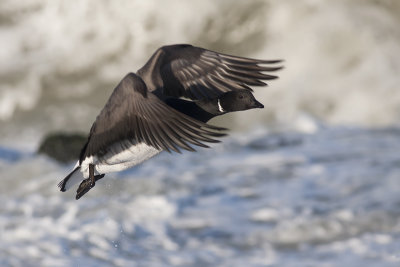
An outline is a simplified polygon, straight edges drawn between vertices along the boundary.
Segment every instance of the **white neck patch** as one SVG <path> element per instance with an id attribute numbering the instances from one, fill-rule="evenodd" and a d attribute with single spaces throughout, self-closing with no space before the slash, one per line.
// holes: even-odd
<path id="1" fill-rule="evenodd" d="M 225 112 L 225 111 L 222 107 L 220 103 L 220 99 L 218 99 L 218 108 L 220 112 Z"/>

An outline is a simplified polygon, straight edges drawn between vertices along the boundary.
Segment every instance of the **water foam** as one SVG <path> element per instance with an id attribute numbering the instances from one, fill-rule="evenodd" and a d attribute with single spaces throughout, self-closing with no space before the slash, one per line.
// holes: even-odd
<path id="1" fill-rule="evenodd" d="M 200 149 L 195 153 L 171 154 L 163 153 L 142 165 L 118 174 L 111 174 L 98 181 L 93 189 L 79 201 L 74 200 L 75 192 L 60 193 L 55 185 L 69 170 L 69 166 L 60 165 L 43 156 L 23 156 L 12 161 L 0 159 L 0 169 L 2 180 L 0 191 L 0 264 L 6 266 L 36 265 L 41 266 L 125 266 L 133 263 L 149 266 L 260 266 L 268 264 L 283 266 L 325 265 L 356 266 L 397 266 L 400 260 L 397 255 L 399 244 L 398 227 L 399 217 L 399 167 L 399 129 L 391 128 L 381 130 L 330 128 L 311 134 L 272 134 L 264 129 L 228 138 L 221 144 L 215 144 L 213 149 Z"/>

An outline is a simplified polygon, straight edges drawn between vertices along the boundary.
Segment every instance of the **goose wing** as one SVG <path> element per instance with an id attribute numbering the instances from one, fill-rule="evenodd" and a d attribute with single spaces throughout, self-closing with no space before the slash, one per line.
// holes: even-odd
<path id="1" fill-rule="evenodd" d="M 196 100 L 215 97 L 225 92 L 240 89 L 244 89 L 252 91 L 249 86 L 266 86 L 265 80 L 270 80 L 278 77 L 264 72 L 273 72 L 283 68 L 277 64 L 282 60 L 260 60 L 224 54 L 189 45 L 184 44 L 179 45 L 164 46 L 158 49 L 149 60 L 137 73 L 145 82 L 149 90 L 159 96 L 184 97 Z"/>
<path id="2" fill-rule="evenodd" d="M 175 110 L 167 105 L 150 92 L 147 89 L 145 84 L 140 77 L 132 73 L 130 73 L 122 80 L 114 90 L 108 101 L 103 109 L 97 117 L 91 129 L 88 142 L 81 155 L 80 161 L 92 155 L 104 155 L 113 144 L 126 140 L 131 140 L 135 143 L 144 143 L 157 149 L 170 151 L 171 150 L 178 152 L 182 148 L 187 150 L 194 151 L 190 144 L 207 147 L 203 142 L 220 142 L 214 138 L 226 135 L 220 132 L 225 129 L 200 122 Z"/>

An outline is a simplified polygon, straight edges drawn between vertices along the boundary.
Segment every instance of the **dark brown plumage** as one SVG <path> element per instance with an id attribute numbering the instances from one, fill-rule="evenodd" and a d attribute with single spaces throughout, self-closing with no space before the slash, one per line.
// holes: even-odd
<path id="1" fill-rule="evenodd" d="M 97 117 L 91 129 L 88 143 L 84 153 L 82 154 L 81 161 L 88 156 L 105 153 L 110 145 L 121 140 L 132 139 L 138 142 L 143 142 L 155 148 L 168 151 L 173 150 L 179 153 L 179 148 L 183 148 L 187 150 L 195 151 L 188 143 L 204 147 L 209 147 L 201 142 L 219 142 L 212 137 L 220 137 L 225 135 L 219 132 L 225 130 L 224 128 L 208 125 L 175 110 L 167 105 L 152 93 L 147 91 L 147 87 L 140 77 L 132 73 L 126 75 L 114 90 L 107 103 L 101 112 Z"/>
<path id="2" fill-rule="evenodd" d="M 105 173 L 123 170 L 139 164 L 164 150 L 180 152 L 180 148 L 194 152 L 193 146 L 209 147 L 205 143 L 219 142 L 217 138 L 224 136 L 224 128 L 207 124 L 208 119 L 230 112 L 264 107 L 253 97 L 251 86 L 266 86 L 264 81 L 278 78 L 264 72 L 273 72 L 281 69 L 280 60 L 259 60 L 228 55 L 189 45 L 182 44 L 161 47 L 156 51 L 145 65 L 135 73 L 128 73 L 117 86 L 93 124 L 86 144 L 82 149 L 79 160 L 73 171 L 59 183 L 60 191 L 65 191 L 75 183 L 82 181 L 78 189 L 76 198 L 78 199 L 92 188 L 97 180 L 102 178 Z"/>
<path id="3" fill-rule="evenodd" d="M 276 76 L 263 73 L 276 71 L 282 68 L 281 66 L 270 66 L 281 62 L 281 60 L 260 60 L 234 56 L 215 52 L 186 44 L 177 45 L 163 46 L 156 51 L 149 60 L 137 73 L 143 80 L 146 84 L 149 91 L 161 98 L 165 96 L 178 97 L 186 97 L 194 100 L 198 100 L 206 98 L 212 98 L 220 95 L 225 92 L 241 89 L 252 90 L 249 86 L 263 86 L 267 84 L 264 81 L 278 78 Z"/>

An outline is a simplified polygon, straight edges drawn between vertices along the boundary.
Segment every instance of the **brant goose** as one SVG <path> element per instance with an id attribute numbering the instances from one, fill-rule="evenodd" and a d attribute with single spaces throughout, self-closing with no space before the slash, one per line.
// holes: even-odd
<path id="1" fill-rule="evenodd" d="M 251 86 L 266 86 L 265 80 L 270 80 L 278 77 L 264 73 L 276 71 L 283 67 L 277 65 L 281 60 L 258 60 L 224 54 L 185 44 L 164 46 L 156 51 L 145 65 L 135 73 L 128 73 L 114 90 L 106 104 L 92 125 L 88 139 L 81 151 L 79 159 L 72 172 L 57 185 L 63 193 L 76 183 L 81 182 L 77 191 L 76 199 L 78 199 L 95 186 L 95 182 L 103 177 L 107 173 L 125 170 L 151 158 L 164 150 L 180 152 L 180 149 L 195 151 L 190 144 L 203 147 L 209 147 L 203 142 L 214 143 L 219 142 L 216 138 L 224 136 L 224 128 L 208 125 L 207 121 L 216 116 L 230 112 L 264 107 L 253 97 Z"/>

